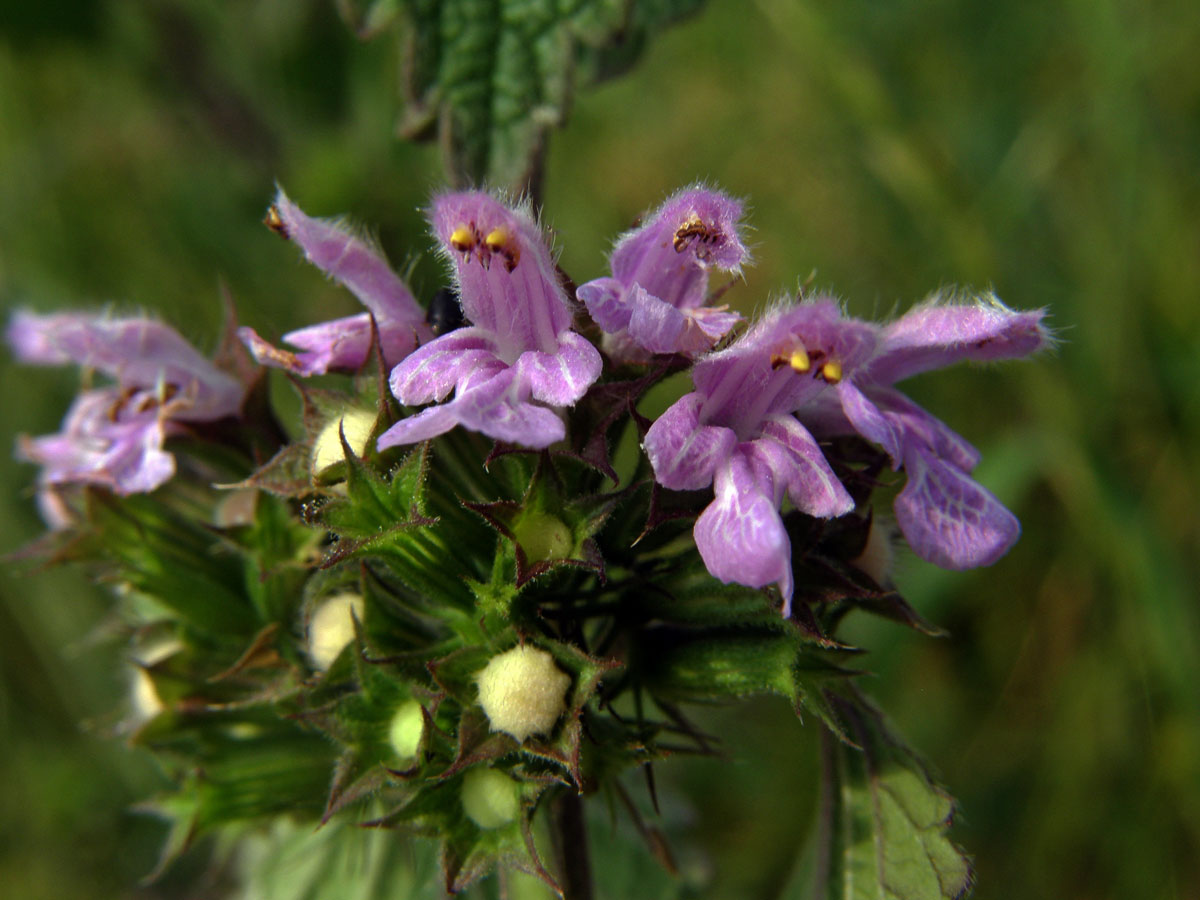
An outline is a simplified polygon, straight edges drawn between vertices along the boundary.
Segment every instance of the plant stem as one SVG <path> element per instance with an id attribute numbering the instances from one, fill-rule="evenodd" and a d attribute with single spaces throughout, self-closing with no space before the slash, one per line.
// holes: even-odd
<path id="1" fill-rule="evenodd" d="M 586 824 L 582 798 L 575 790 L 567 789 L 562 791 L 553 804 L 553 843 L 564 900 L 593 900 L 593 889 Z"/>

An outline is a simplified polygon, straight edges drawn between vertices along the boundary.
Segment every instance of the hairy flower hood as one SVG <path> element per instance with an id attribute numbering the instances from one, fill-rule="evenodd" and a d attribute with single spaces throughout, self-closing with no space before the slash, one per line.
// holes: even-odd
<path id="1" fill-rule="evenodd" d="M 472 191 L 441 194 L 434 201 L 429 212 L 434 238 L 451 267 L 467 326 L 433 339 L 392 370 L 390 384 L 394 395 L 406 405 L 437 404 L 397 423 L 379 438 L 380 448 L 426 440 L 460 425 L 498 440 L 533 448 L 546 447 L 565 436 L 564 424 L 553 408 L 574 405 L 601 373 L 601 356 L 591 343 L 571 330 L 572 312 L 541 230 L 525 206 L 511 207 L 486 192 Z"/>

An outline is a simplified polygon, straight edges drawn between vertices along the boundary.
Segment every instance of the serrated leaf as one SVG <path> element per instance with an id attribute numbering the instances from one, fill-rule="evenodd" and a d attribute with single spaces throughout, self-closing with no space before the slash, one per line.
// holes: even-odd
<path id="1" fill-rule="evenodd" d="M 857 692 L 848 690 L 829 695 L 830 703 L 860 749 L 844 744 L 826 732 L 823 739 L 824 789 L 818 848 L 809 865 L 783 895 L 783 900 L 799 900 L 803 897 L 825 900 L 958 900 L 968 893 L 975 879 L 969 858 L 945 835 L 954 815 L 954 801 L 932 778 L 920 758 L 890 731 L 878 710 Z"/>
<path id="2" fill-rule="evenodd" d="M 577 78 L 576 64 L 582 53 L 587 57 L 586 74 L 593 80 L 631 65 L 651 33 L 699 7 L 702 0 L 446 0 L 409 0 L 403 3 L 406 110 L 400 124 L 401 133 L 410 138 L 438 138 L 452 182 L 460 186 L 485 183 L 519 192 L 534 188 L 549 129 L 564 122 Z M 356 17 L 362 23 L 381 20 L 369 15 Z"/>

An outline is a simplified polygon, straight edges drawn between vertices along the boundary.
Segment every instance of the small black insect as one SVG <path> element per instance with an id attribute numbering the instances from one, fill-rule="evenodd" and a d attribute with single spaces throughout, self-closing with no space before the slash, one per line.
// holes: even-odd
<path id="1" fill-rule="evenodd" d="M 447 333 L 461 327 L 465 324 L 458 293 L 453 287 L 442 287 L 434 294 L 429 305 L 426 320 L 435 334 L 440 335 Z"/>

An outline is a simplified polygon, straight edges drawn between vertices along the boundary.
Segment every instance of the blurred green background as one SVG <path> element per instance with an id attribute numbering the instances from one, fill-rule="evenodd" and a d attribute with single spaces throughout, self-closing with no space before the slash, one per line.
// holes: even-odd
<path id="1" fill-rule="evenodd" d="M 701 178 L 749 199 L 756 264 L 727 298 L 751 312 L 812 273 L 860 315 L 888 315 L 942 285 L 991 286 L 1014 307 L 1048 306 L 1063 346 L 1033 362 L 928 375 L 907 387 L 985 452 L 979 475 L 1023 519 L 1024 539 L 993 569 L 956 575 L 905 559 L 899 581 L 912 603 L 952 634 L 935 640 L 892 626 L 857 623 L 853 636 L 870 649 L 866 687 L 940 773 L 963 809 L 954 836 L 975 855 L 983 898 L 1200 897 L 1200 496 L 1200 19 L 1191 0 L 1004 0 L 988 4 L 923 0 L 714 0 L 702 14 L 661 36 L 629 77 L 580 93 L 567 129 L 551 138 L 544 208 L 567 269 L 578 282 L 601 274 L 612 237 L 674 188 Z M 338 21 L 331 0 L 50 0 L 37 4 L 0 2 L 0 305 L 52 309 L 110 303 L 120 310 L 155 310 L 210 349 L 219 333 L 221 281 L 246 321 L 266 335 L 356 310 L 356 305 L 259 224 L 276 180 L 313 215 L 347 212 L 373 227 L 396 265 L 413 263 L 416 291 L 427 297 L 440 283 L 417 210 L 440 180 L 436 151 L 396 141 L 399 54 L 388 36 L 360 45 Z M 0 885 L 5 896 L 26 898 L 219 897 L 194 859 L 154 886 L 136 886 L 154 864 L 162 825 L 130 808 L 160 784 L 150 762 L 114 739 L 127 682 L 106 629 L 104 595 L 76 571 L 20 575 L 10 563 L 0 577 Z M 661 769 L 693 871 L 705 872 L 704 897 L 774 898 L 783 887 L 811 822 L 815 738 L 781 702 L 760 701 L 716 714 L 730 735 L 731 762 L 685 761 Z M 4 436 L 54 431 L 78 383 L 76 372 L 19 369 L 0 356 Z M 0 552 L 18 547 L 41 530 L 28 489 L 34 469 L 0 461 Z"/>

